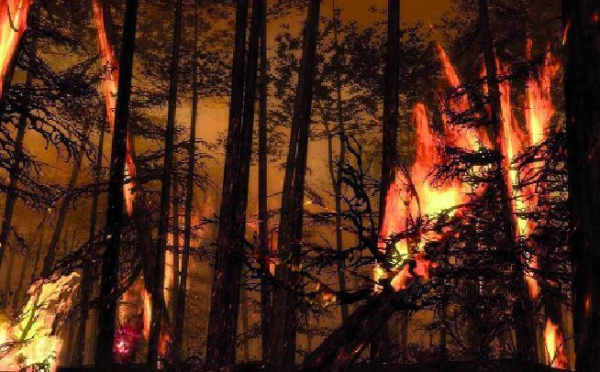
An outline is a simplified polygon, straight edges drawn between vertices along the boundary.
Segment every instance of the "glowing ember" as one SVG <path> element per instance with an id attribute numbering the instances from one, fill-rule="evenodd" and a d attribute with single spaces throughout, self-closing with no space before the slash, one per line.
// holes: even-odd
<path id="1" fill-rule="evenodd" d="M 103 66 L 103 89 L 105 98 L 106 110 L 108 120 L 111 133 L 113 132 L 115 117 L 116 99 L 118 88 L 119 65 L 113 47 L 110 42 L 104 21 L 104 15 L 102 6 L 99 0 L 93 0 L 93 10 L 97 28 L 99 50 Z M 131 152 L 131 142 L 128 131 L 127 138 L 127 146 L 125 176 L 126 181 L 124 187 L 125 202 L 128 213 L 131 214 L 133 210 L 136 169 L 134 161 Z"/>
<path id="2" fill-rule="evenodd" d="M 70 308 L 73 292 L 78 283 L 78 274 L 74 273 L 61 277 L 55 282 L 47 282 L 39 281 L 33 284 L 28 291 L 30 298 L 14 323 L 5 318 L 0 319 L 0 370 L 5 371 L 21 371 L 31 367 L 39 368 L 43 367 L 55 370 L 55 362 L 62 349 L 63 340 L 52 330 L 56 329 L 56 321 L 66 314 Z"/>
<path id="3" fill-rule="evenodd" d="M 117 364 L 126 364 L 132 361 L 139 346 L 142 328 L 142 324 L 139 323 L 135 324 L 128 324 L 122 326 L 116 331 L 113 352 Z"/>
<path id="4" fill-rule="evenodd" d="M 0 97 L 3 93 L 5 79 L 10 72 L 10 67 L 14 60 L 19 43 L 26 28 L 29 15 L 33 1 L 31 0 L 4 0 L 0 2 Z"/>
<path id="5" fill-rule="evenodd" d="M 546 327 L 544 333 L 545 337 L 548 362 L 549 365 L 555 368 L 568 369 L 568 362 L 564 352 L 564 341 L 562 333 L 559 326 L 554 324 L 550 319 L 547 319 Z"/>

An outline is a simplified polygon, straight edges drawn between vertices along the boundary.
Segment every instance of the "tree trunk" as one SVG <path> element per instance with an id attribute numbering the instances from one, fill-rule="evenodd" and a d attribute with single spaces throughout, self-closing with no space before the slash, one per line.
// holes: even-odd
<path id="1" fill-rule="evenodd" d="M 80 312 L 79 325 L 76 342 L 76 355 L 75 366 L 79 367 L 83 366 L 85 353 L 85 344 L 86 328 L 89 315 L 89 302 L 94 281 L 94 277 L 92 271 L 92 267 L 88 261 L 84 261 L 82 267 L 80 307 Z M 102 125 L 100 132 L 98 147 L 98 155 L 94 170 L 94 185 L 90 217 L 90 221 L 88 237 L 89 242 L 94 240 L 96 234 L 98 212 L 99 190 L 99 185 L 101 178 L 102 160 L 103 156 L 105 132 Z"/>
<path id="2" fill-rule="evenodd" d="M 336 231 L 336 246 L 338 253 L 341 256 L 343 252 L 342 209 L 341 203 L 342 199 L 341 190 L 342 168 L 345 162 L 345 154 L 346 150 L 345 141 L 345 129 L 343 113 L 342 86 L 342 78 L 341 80 L 342 70 L 341 53 L 339 41 L 339 26 L 338 22 L 341 22 L 338 16 L 335 0 L 332 3 L 335 25 L 333 30 L 334 38 L 334 48 L 336 68 L 336 107 L 338 122 L 339 152 L 337 175 L 334 176 L 333 168 L 334 164 L 330 161 L 329 167 L 334 190 L 335 205 L 336 217 L 335 221 Z M 338 272 L 337 270 L 339 288 L 340 292 L 346 292 L 345 264 L 344 259 L 340 258 L 338 262 Z M 341 318 L 343 323 L 348 317 L 348 304 L 341 304 Z"/>
<path id="3" fill-rule="evenodd" d="M 306 357 L 300 369 L 302 371 L 346 371 L 360 355 L 364 349 L 378 334 L 396 311 L 394 307 L 395 293 L 384 292 L 369 300 L 363 305 L 356 309 L 342 325 L 337 329 L 313 352 Z"/>
<path id="4" fill-rule="evenodd" d="M 100 368 L 111 369 L 113 364 L 113 349 L 117 301 L 116 293 L 118 288 L 119 280 L 118 276 L 123 205 L 124 205 L 123 196 L 124 172 L 126 161 L 127 145 L 126 141 L 129 123 L 129 104 L 131 93 L 131 83 L 137 21 L 138 0 L 128 0 L 124 22 L 123 43 L 120 61 L 119 86 L 115 117 L 114 133 L 112 143 L 106 231 L 107 246 L 103 256 L 100 292 L 100 303 L 98 317 L 98 329 L 95 362 Z"/>
<path id="5" fill-rule="evenodd" d="M 25 253 L 21 267 L 21 271 L 20 271 L 18 284 L 13 296 L 12 303 L 12 308 L 14 312 L 19 311 L 20 304 L 22 297 L 21 292 L 25 283 L 25 279 L 28 263 L 31 258 L 31 247 L 28 247 Z"/>
<path id="6" fill-rule="evenodd" d="M 261 47 L 260 63 L 260 92 L 259 115 L 258 142 L 258 189 L 259 221 L 258 228 L 261 263 L 264 268 L 268 270 L 270 263 L 270 256 L 268 238 L 269 219 L 268 210 L 268 146 L 267 121 L 268 85 L 267 38 L 267 4 L 266 0 L 262 0 L 260 49 Z M 262 356 L 263 364 L 268 365 L 270 364 L 269 358 L 270 354 L 269 349 L 270 344 L 271 324 L 273 318 L 272 311 L 272 288 L 269 282 L 266 278 L 261 278 L 261 306 Z"/>
<path id="7" fill-rule="evenodd" d="M 277 252 L 280 264 L 276 270 L 276 278 L 294 289 L 299 289 L 300 280 L 297 270 L 300 263 L 303 218 L 304 190 L 307 156 L 307 151 L 310 129 L 314 77 L 317 63 L 316 54 L 321 0 L 310 0 L 309 5 L 307 19 L 304 31 L 304 43 L 294 107 L 294 112 L 291 127 L 290 143 L 286 163 L 286 170 L 282 195 L 281 220 L 279 228 L 278 247 Z M 299 302 L 296 294 L 284 288 L 280 287 L 274 290 L 273 305 L 274 323 L 271 348 L 272 354 L 270 359 L 278 368 L 293 368 L 295 363 L 296 337 L 298 322 L 297 313 Z"/>
<path id="8" fill-rule="evenodd" d="M 194 26 L 193 63 L 192 110 L 190 126 L 190 132 L 188 148 L 188 166 L 186 182 L 185 216 L 184 225 L 184 243 L 182 255 L 179 284 L 177 295 L 177 300 L 176 313 L 174 316 L 174 328 L 173 357 L 175 364 L 175 369 L 177 369 L 180 358 L 180 353 L 183 335 L 183 326 L 185 314 L 185 308 L 190 247 L 191 241 L 191 227 L 194 187 L 194 177 L 196 146 L 195 144 L 198 109 L 198 61 L 199 57 L 198 46 L 199 28 L 198 1 L 195 2 Z"/>
<path id="9" fill-rule="evenodd" d="M 246 72 L 244 73 L 245 30 L 248 12 L 247 1 L 239 1 L 236 22 L 236 42 L 234 56 L 232 91 L 229 128 L 227 144 L 219 229 L 217 241 L 217 252 L 215 260 L 206 366 L 210 370 L 218 370 L 222 368 L 231 368 L 235 363 L 235 358 L 238 312 L 242 276 L 243 250 L 243 242 L 245 233 L 246 211 L 254 116 L 254 104 L 256 87 L 262 7 L 262 0 L 253 0 L 252 20 Z"/>
<path id="10" fill-rule="evenodd" d="M 66 192 L 58 212 L 57 220 L 55 226 L 44 260 L 41 276 L 44 278 L 48 278 L 51 276 L 53 267 L 55 262 L 60 239 L 72 199 L 71 195 L 76 185 L 81 168 L 81 164 L 84 156 L 82 148 L 75 158 L 75 163 L 73 166 Z"/>
<path id="11" fill-rule="evenodd" d="M 154 370 L 159 368 L 159 351 L 161 331 L 164 325 L 160 325 L 164 314 L 167 310 L 163 305 L 165 262 L 166 247 L 168 238 L 169 222 L 169 214 L 171 203 L 171 177 L 174 155 L 175 118 L 176 120 L 179 59 L 182 29 L 182 0 L 177 0 L 176 5 L 172 55 L 168 106 L 168 118 L 165 139 L 165 151 L 162 180 L 160 212 L 159 217 L 157 252 L 154 269 L 155 279 L 152 294 L 152 312 L 147 362 L 150 368 Z"/>
<path id="12" fill-rule="evenodd" d="M 514 280 L 517 299 L 514 304 L 513 313 L 517 343 L 517 354 L 520 359 L 526 361 L 536 361 L 536 348 L 535 327 L 533 321 L 533 309 L 521 269 L 522 263 L 516 252 L 517 229 L 515 225 L 514 212 L 508 186 L 510 181 L 508 174 L 501 178 L 499 187 L 502 206 L 503 221 L 505 226 L 505 247 L 509 250 L 508 254 L 512 257 L 514 269 Z M 482 43 L 489 95 L 492 127 L 492 134 L 495 150 L 502 154 L 502 144 L 506 135 L 502 128 L 502 116 L 501 97 L 497 75 L 496 57 L 493 42 L 493 37 L 489 24 L 488 0 L 479 0 L 479 12 Z M 498 165 L 501 171 L 509 169 L 510 165 L 504 163 L 511 160 L 504 157 Z"/>
<path id="13" fill-rule="evenodd" d="M 600 92 L 597 87 L 600 82 L 600 30 L 597 16 L 600 12 L 600 3 L 590 0 L 571 1 L 563 0 L 563 19 L 565 30 L 565 102 L 568 143 L 569 203 L 572 235 L 571 240 L 573 280 L 573 325 L 575 337 L 576 371 L 581 372 L 600 371 L 600 272 L 597 267 L 600 262 L 600 164 L 598 142 L 600 138 Z"/>
<path id="14" fill-rule="evenodd" d="M 21 164 L 23 153 L 23 148 L 24 140 L 27 124 L 27 119 L 25 114 L 21 113 L 19 120 L 16 138 L 15 139 L 15 150 L 14 161 L 9 174 L 9 185 L 8 185 L 2 222 L 2 226 L 0 230 L 0 266 L 2 261 L 3 255 L 6 249 L 10 250 L 11 257 L 14 257 L 14 249 L 10 248 L 9 239 L 13 214 L 15 205 L 17 200 L 17 196 L 15 190 L 18 184 L 20 176 L 22 172 Z M 25 82 L 25 90 L 28 91 L 32 88 L 33 80 L 33 74 L 27 70 Z M 8 264 L 7 269 L 6 292 L 7 300 L 10 290 L 10 278 L 12 270 L 12 265 Z M 35 54 L 37 42 L 35 38 L 33 41 L 33 51 Z M 26 101 L 24 106 L 26 107 L 29 100 L 29 96 L 27 93 L 24 98 Z M 14 73 L 14 66 L 10 75 L 11 77 Z M 7 91 L 9 85 L 5 85 Z"/>
<path id="15" fill-rule="evenodd" d="M 379 212 L 379 226 L 382 226 L 385 216 L 385 210 L 387 194 L 390 187 L 394 182 L 396 169 L 397 143 L 397 132 L 399 116 L 399 69 L 400 61 L 399 57 L 400 35 L 400 0 L 388 0 L 388 11 L 387 32 L 388 36 L 387 49 L 387 58 L 385 80 L 383 123 L 383 131 L 382 178 L 380 191 Z M 374 338 L 371 347 L 371 359 L 373 363 L 389 359 L 389 335 L 387 321 L 382 328 L 380 336 Z"/>

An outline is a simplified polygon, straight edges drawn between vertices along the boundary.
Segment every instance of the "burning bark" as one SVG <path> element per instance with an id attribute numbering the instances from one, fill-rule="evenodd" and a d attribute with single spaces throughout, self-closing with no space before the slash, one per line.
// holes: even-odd
<path id="1" fill-rule="evenodd" d="M 133 59 L 137 21 L 138 0 L 128 0 L 124 22 L 123 45 L 120 64 L 119 87 L 115 116 L 115 122 L 111 158 L 108 210 L 106 227 L 107 233 L 107 246 L 103 256 L 100 292 L 100 304 L 98 317 L 99 329 L 96 348 L 96 364 L 103 368 L 111 368 L 113 363 L 113 351 L 115 332 L 115 323 L 117 303 L 119 259 L 120 255 L 120 243 L 122 222 L 124 173 L 127 155 L 127 141 L 129 122 L 129 106 L 131 94 L 131 82 L 133 70 Z"/>
<path id="2" fill-rule="evenodd" d="M 2 0 L 0 3 L 0 104 L 1 110 L 4 110 L 4 106 L 8 92 L 8 88 L 15 65 L 15 60 L 18 52 L 22 37 L 27 27 L 30 13 L 35 0 Z"/>

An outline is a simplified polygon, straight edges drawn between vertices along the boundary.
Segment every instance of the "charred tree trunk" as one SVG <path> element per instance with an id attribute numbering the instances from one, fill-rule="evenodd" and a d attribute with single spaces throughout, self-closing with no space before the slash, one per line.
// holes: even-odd
<path id="1" fill-rule="evenodd" d="M 262 1 L 254 0 L 253 4 L 247 65 L 244 72 L 245 38 L 245 30 L 248 14 L 247 1 L 239 1 L 236 22 L 236 43 L 235 47 L 229 129 L 228 133 L 219 228 L 217 240 L 217 252 L 215 260 L 206 366 L 210 371 L 233 366 L 235 362 L 235 355 L 239 301 L 242 282 L 243 245 L 246 221 L 246 210 L 254 118 L 254 106 L 257 76 L 262 7 Z"/>
<path id="2" fill-rule="evenodd" d="M 316 350 L 306 357 L 300 369 L 302 371 L 346 371 L 360 355 L 366 346 L 374 339 L 396 311 L 395 302 L 399 300 L 394 293 L 384 292 L 369 300 L 363 305 L 355 310 L 344 323 L 329 336 Z"/>
<path id="3" fill-rule="evenodd" d="M 235 365 L 235 351 L 242 260 L 242 247 L 239 241 L 241 237 L 231 235 L 237 231 L 235 216 L 235 203 L 233 199 L 237 190 L 233 190 L 237 175 L 237 165 L 239 161 L 239 143 L 241 135 L 243 108 L 246 31 L 248 19 L 248 0 L 237 1 L 235 41 L 232 72 L 232 80 L 228 135 L 226 147 L 225 168 L 224 173 L 220 212 L 220 219 L 213 279 L 206 359 L 206 369 L 215 371 Z"/>
<path id="4" fill-rule="evenodd" d="M 76 185 L 79 175 L 84 154 L 83 153 L 83 149 L 76 155 L 75 160 L 65 195 L 58 212 L 57 220 L 55 226 L 44 260 L 41 277 L 48 278 L 52 275 L 52 270 L 55 262 L 60 239 L 72 199 L 72 193 Z"/>
<path id="5" fill-rule="evenodd" d="M 112 143 L 106 233 L 106 240 L 107 246 L 103 256 L 100 292 L 100 301 L 98 317 L 98 329 L 95 362 L 97 366 L 107 369 L 111 368 L 113 364 L 113 349 L 117 302 L 117 297 L 120 249 L 120 244 L 123 208 L 123 189 L 127 147 L 126 142 L 129 123 L 129 105 L 131 94 L 131 83 L 137 21 L 138 0 L 128 0 L 127 2 L 124 22 L 123 43 L 120 61 L 119 88 L 116 108 L 114 133 Z"/>
<path id="6" fill-rule="evenodd" d="M 15 142 L 15 154 L 9 175 L 9 184 L 7 190 L 2 225 L 0 232 L 0 266 L 5 251 L 9 248 L 11 256 L 15 255 L 9 244 L 9 239 L 14 209 L 17 200 L 17 196 L 15 190 L 18 184 L 22 169 L 21 165 L 23 153 L 23 146 L 27 123 L 26 113 L 22 113 L 19 118 L 18 127 Z M 33 83 L 33 75 L 29 70 L 26 75 L 25 86 L 26 91 L 31 90 Z M 7 296 L 10 289 L 10 281 L 11 265 L 7 265 L 8 278 L 6 282 L 7 290 Z M 35 38 L 33 41 L 33 51 L 35 54 L 37 42 Z M 23 104 L 26 108 L 29 100 L 29 94 L 23 98 L 27 101 Z M 14 75 L 14 66 L 13 68 L 10 75 Z M 4 85 L 6 91 L 8 91 L 8 85 Z"/>
<path id="7" fill-rule="evenodd" d="M 267 121 L 268 85 L 269 81 L 267 55 L 267 4 L 266 0 L 260 0 L 262 3 L 261 22 L 260 53 L 260 88 L 258 143 L 258 174 L 259 234 L 259 240 L 261 263 L 264 268 L 268 270 L 270 263 L 270 256 L 268 238 L 269 219 L 268 208 L 268 146 Z M 271 330 L 271 323 L 273 318 L 272 311 L 272 288 L 269 282 L 266 278 L 261 278 L 261 308 L 262 354 L 263 364 L 269 365 Z"/>
<path id="8" fill-rule="evenodd" d="M 198 1 L 195 2 L 194 26 L 193 63 L 192 72 L 193 78 L 192 85 L 192 107 L 189 142 L 187 151 L 188 155 L 188 165 L 186 183 L 185 212 L 184 223 L 184 241 L 181 264 L 179 284 L 176 301 L 177 301 L 176 310 L 174 317 L 174 328 L 173 357 L 175 364 L 175 369 L 177 369 L 180 358 L 180 353 L 183 335 L 183 326 L 185 314 L 185 309 L 187 286 L 187 278 L 191 239 L 191 231 L 192 213 L 194 189 L 194 176 L 196 147 L 195 142 L 198 111 L 198 62 L 199 57 L 198 46 L 199 28 Z"/>
<path id="9" fill-rule="evenodd" d="M 520 359 L 526 361 L 535 361 L 537 353 L 535 330 L 533 319 L 533 307 L 530 300 L 522 270 L 522 261 L 516 250 L 515 244 L 517 237 L 512 200 L 509 192 L 507 174 L 499 179 L 500 198 L 502 205 L 502 216 L 505 232 L 505 248 L 512 261 L 513 269 L 516 300 L 513 309 L 513 313 L 517 343 L 517 354 Z M 488 0 L 479 0 L 479 15 L 484 61 L 487 74 L 487 84 L 491 116 L 492 134 L 495 150 L 501 153 L 505 134 L 502 129 L 502 117 L 501 96 L 497 74 L 496 57 L 493 42 L 493 36 L 490 30 Z M 509 165 L 504 163 L 511 160 L 504 157 L 497 165 L 500 171 L 508 169 Z"/>
<path id="10" fill-rule="evenodd" d="M 342 196 L 341 192 L 342 184 L 341 180 L 343 175 L 342 171 L 345 161 L 346 154 L 345 137 L 345 129 L 343 113 L 342 86 L 342 53 L 339 41 L 339 22 L 341 22 L 338 16 L 335 0 L 332 3 L 335 24 L 333 29 L 334 41 L 334 47 L 336 70 L 335 85 L 336 83 L 336 107 L 338 123 L 339 150 L 337 173 L 335 176 L 333 170 L 334 164 L 330 161 L 329 167 L 334 191 L 336 219 L 335 217 L 336 237 L 336 249 L 341 258 L 343 251 L 342 208 Z M 343 257 L 338 260 L 338 282 L 340 292 L 346 292 L 345 263 Z M 341 318 L 343 323 L 348 317 L 348 304 L 341 304 Z"/>
<path id="11" fill-rule="evenodd" d="M 88 261 L 83 261 L 80 294 L 81 292 L 80 303 L 79 326 L 76 341 L 76 353 L 75 366 L 79 367 L 83 366 L 85 353 L 85 344 L 86 328 L 89 315 L 89 305 L 94 279 L 92 272 L 92 267 Z M 105 132 L 102 127 L 100 134 L 98 145 L 98 157 L 94 169 L 94 185 L 91 208 L 88 241 L 94 241 L 96 234 L 98 212 L 99 190 L 99 185 L 101 178 L 101 173 Z"/>
<path id="12" fill-rule="evenodd" d="M 568 143 L 569 203 L 572 233 L 571 240 L 573 280 L 573 323 L 575 338 L 576 370 L 580 372 L 600 371 L 600 272 L 598 268 L 600 261 L 600 174 L 600 163 L 598 145 L 600 138 L 600 92 L 598 88 L 600 81 L 600 29 L 597 16 L 600 12 L 600 3 L 590 0 L 571 1 L 563 0 L 563 19 L 565 30 L 565 102 Z"/>
<path id="13" fill-rule="evenodd" d="M 382 176 L 379 206 L 379 226 L 381 226 L 385 217 L 385 211 L 387 192 L 395 180 L 396 160 L 397 131 L 399 116 L 399 71 L 400 61 L 399 57 L 400 37 L 400 0 L 388 0 L 388 13 L 387 32 L 388 36 L 387 49 L 387 62 L 386 66 L 383 123 L 383 133 Z M 386 344 L 389 338 L 387 322 L 382 328 L 380 337 L 375 337 L 371 346 L 371 360 L 375 362 L 389 359 L 389 348 Z"/>
<path id="14" fill-rule="evenodd" d="M 165 152 L 163 168 L 160 209 L 159 218 L 157 251 L 154 269 L 155 277 L 152 292 L 152 312 L 147 363 L 152 370 L 159 369 L 159 348 L 161 331 L 165 325 L 161 324 L 167 309 L 163 306 L 164 300 L 163 296 L 164 291 L 165 257 L 169 226 L 169 214 L 171 203 L 171 177 L 174 155 L 174 147 L 175 125 L 177 105 L 177 94 L 179 67 L 179 59 L 182 29 L 182 0 L 177 0 L 175 14 L 175 21 L 172 52 L 168 106 L 168 117 L 165 138 Z"/>
<path id="15" fill-rule="evenodd" d="M 276 270 L 276 278 L 294 289 L 299 289 L 300 280 L 297 270 L 300 262 L 303 225 L 303 204 L 308 142 L 310 129 L 313 89 L 313 82 L 317 65 L 316 54 L 321 0 L 310 0 L 304 34 L 304 43 L 294 107 L 294 112 L 291 127 L 290 143 L 286 163 L 286 170 L 282 195 L 281 220 L 279 228 L 278 247 L 277 252 L 280 264 Z M 275 289 L 273 299 L 273 307 L 274 323 L 271 348 L 272 355 L 270 359 L 277 367 L 286 368 L 293 368 L 295 363 L 296 339 L 298 324 L 298 311 L 299 300 L 296 294 L 284 288 L 280 287 Z"/>

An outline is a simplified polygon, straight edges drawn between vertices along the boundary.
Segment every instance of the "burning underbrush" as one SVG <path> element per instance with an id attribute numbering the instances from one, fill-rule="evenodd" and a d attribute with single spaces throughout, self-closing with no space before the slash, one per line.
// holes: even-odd
<path id="1" fill-rule="evenodd" d="M 22 309 L 12 314 L 2 314 L 0 318 L 0 369 L 4 371 L 47 370 L 54 370 L 64 342 L 61 332 L 61 326 L 67 319 L 73 304 L 73 296 L 79 280 L 79 276 L 76 272 L 53 281 L 37 281 L 28 289 L 29 299 Z"/>

